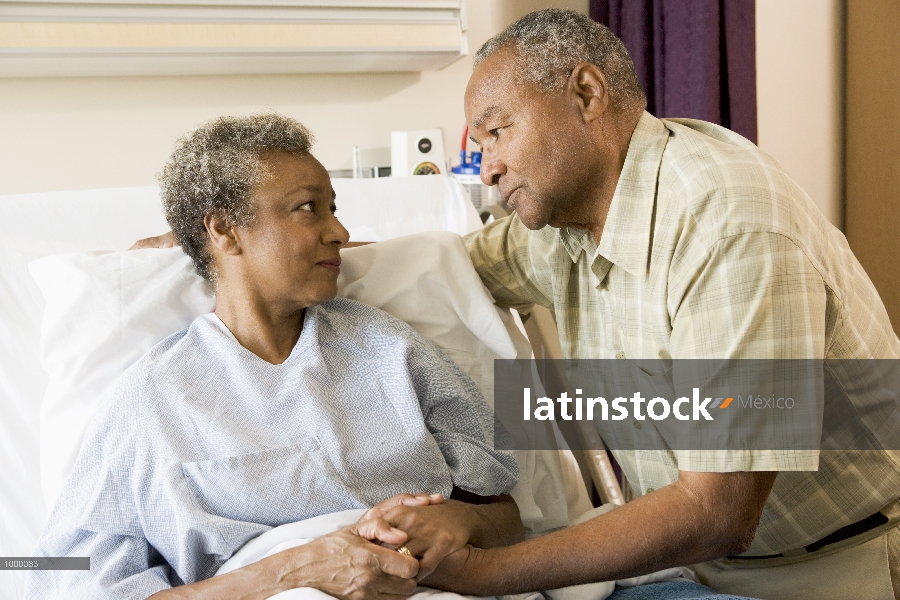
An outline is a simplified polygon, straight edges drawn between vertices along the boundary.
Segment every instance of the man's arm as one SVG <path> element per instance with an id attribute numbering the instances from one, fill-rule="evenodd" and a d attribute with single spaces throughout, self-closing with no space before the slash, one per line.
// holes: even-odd
<path id="1" fill-rule="evenodd" d="M 423 583 L 462 594 L 497 595 L 551 589 L 572 585 L 632 577 L 670 567 L 691 564 L 744 551 L 752 541 L 764 505 L 777 474 L 768 472 L 704 473 L 680 472 L 678 481 L 583 524 L 505 548 L 483 549 L 468 547 L 447 557 Z"/>
<path id="2" fill-rule="evenodd" d="M 457 502 L 465 507 L 471 516 L 470 536 L 468 543 L 478 548 L 490 548 L 510 545 L 524 540 L 525 532 L 517 505 L 510 495 L 506 494 L 489 497 L 482 497 L 459 488 L 454 488 L 451 498 L 451 502 Z"/>
<path id="3" fill-rule="evenodd" d="M 551 271 L 547 261 L 556 251 L 555 232 L 552 228 L 531 232 L 514 214 L 464 236 L 463 241 L 476 271 L 498 306 L 517 310 L 524 314 L 535 304 L 550 308 L 552 304 Z"/>

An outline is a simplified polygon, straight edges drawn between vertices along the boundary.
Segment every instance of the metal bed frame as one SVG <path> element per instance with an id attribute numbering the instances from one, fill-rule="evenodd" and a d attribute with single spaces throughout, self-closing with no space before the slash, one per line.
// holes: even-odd
<path id="1" fill-rule="evenodd" d="M 622 505 L 631 498 L 630 489 L 624 478 L 620 481 L 617 477 L 606 448 L 597 431 L 590 423 L 582 421 L 562 422 L 557 423 L 577 462 L 588 490 L 594 489 L 601 504 L 613 503 Z M 528 315 L 523 315 L 523 322 L 536 359 L 563 359 L 557 326 L 551 312 L 542 306 L 534 306 Z M 568 391 L 569 395 L 574 397 L 574 393 L 559 362 L 555 361 L 544 363 L 546 368 L 540 375 L 546 386 L 551 382 L 554 389 L 562 389 Z"/>

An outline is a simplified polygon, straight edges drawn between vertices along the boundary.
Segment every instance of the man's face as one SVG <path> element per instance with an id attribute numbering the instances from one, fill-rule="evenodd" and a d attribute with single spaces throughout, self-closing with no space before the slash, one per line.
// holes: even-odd
<path id="1" fill-rule="evenodd" d="M 559 227 L 572 223 L 573 211 L 583 194 L 583 182 L 590 177 L 591 147 L 587 129 L 579 111 L 565 91 L 548 93 L 525 81 L 519 72 L 512 49 L 501 49 L 476 67 L 469 82 L 465 97 L 465 111 L 471 137 L 483 150 L 481 177 L 486 185 L 497 184 L 502 196 L 530 229 L 538 229 L 548 225 Z"/>

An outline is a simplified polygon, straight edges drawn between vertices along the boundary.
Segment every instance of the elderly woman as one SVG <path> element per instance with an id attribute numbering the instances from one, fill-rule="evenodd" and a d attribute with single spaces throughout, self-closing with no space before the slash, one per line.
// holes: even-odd
<path id="1" fill-rule="evenodd" d="M 484 547 L 513 541 L 522 530 L 515 504 L 506 495 L 518 478 L 515 460 L 488 444 L 492 422 L 484 399 L 464 372 L 405 324 L 374 308 L 336 296 L 341 250 L 349 235 L 335 217 L 334 195 L 327 172 L 310 153 L 311 135 L 301 124 L 279 115 L 216 119 L 181 140 L 160 176 L 165 213 L 178 242 L 216 291 L 217 309 L 156 346 L 128 370 L 109 395 L 90 428 L 75 466 L 36 551 L 43 556 L 91 556 L 91 571 L 36 571 L 29 582 L 28 597 L 73 599 L 266 598 L 288 589 L 310 586 L 340 598 L 401 597 L 444 556 L 470 542 Z M 218 567 L 249 540 L 278 525 L 341 510 L 402 502 L 428 504 L 407 509 L 405 532 L 371 519 L 211 580 Z M 414 492 L 464 498 L 474 504 L 423 496 L 403 497 Z M 402 543 L 412 556 L 392 550 Z"/>

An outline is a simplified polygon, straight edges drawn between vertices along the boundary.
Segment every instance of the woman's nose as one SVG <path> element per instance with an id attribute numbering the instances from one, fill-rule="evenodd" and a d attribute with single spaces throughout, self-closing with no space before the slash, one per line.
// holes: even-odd
<path id="1" fill-rule="evenodd" d="M 325 230 L 323 241 L 327 244 L 335 243 L 340 246 L 346 245 L 349 240 L 349 232 L 340 222 L 336 217 L 332 215 Z"/>

